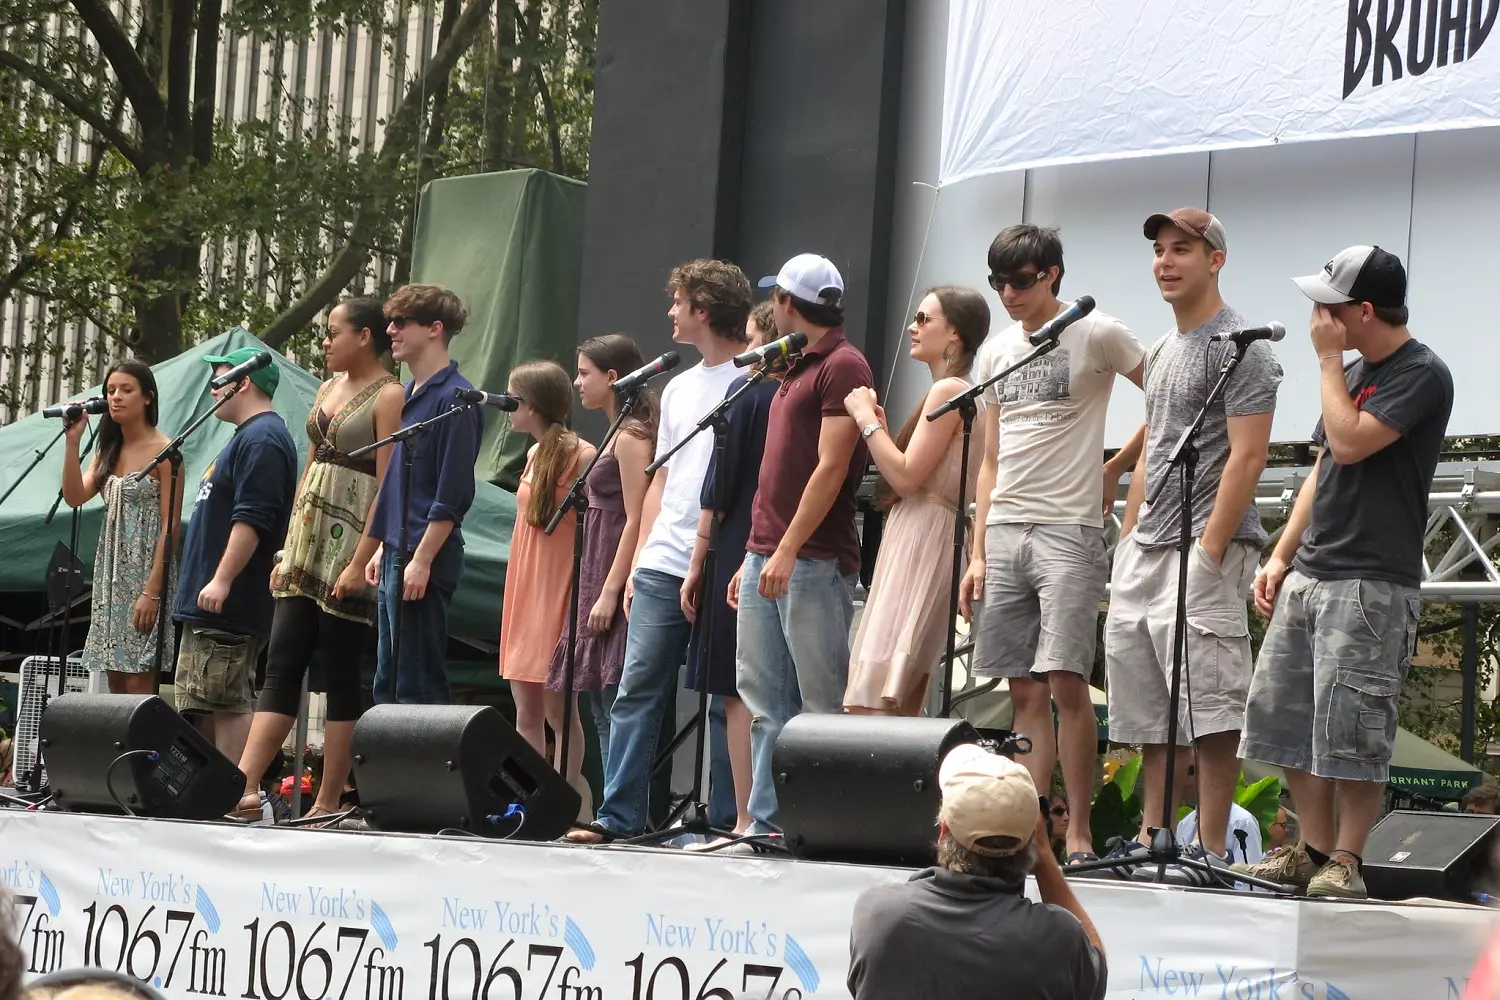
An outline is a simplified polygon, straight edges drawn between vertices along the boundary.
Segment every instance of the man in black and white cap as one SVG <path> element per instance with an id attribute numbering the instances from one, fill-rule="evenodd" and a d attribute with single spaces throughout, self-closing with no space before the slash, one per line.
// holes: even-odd
<path id="1" fill-rule="evenodd" d="M 1381 808 L 1397 727 L 1397 702 L 1415 647 L 1428 495 L 1452 406 L 1453 382 L 1444 361 L 1407 331 L 1406 275 L 1398 257 L 1375 246 L 1355 246 L 1340 252 L 1318 273 L 1293 280 L 1314 303 L 1309 330 L 1320 370 L 1322 416 L 1312 437 L 1323 448 L 1273 554 L 1255 578 L 1255 601 L 1271 617 L 1249 694 L 1240 756 L 1282 766 L 1299 816 L 1302 842 L 1274 850 L 1258 865 L 1236 865 L 1235 869 L 1306 890 L 1308 896 L 1366 897 L 1361 868 L 1366 837 Z M 1343 365 L 1344 350 L 1359 352 L 1353 363 Z"/>
<path id="2" fill-rule="evenodd" d="M 1107 983 L 1103 949 L 1094 926 L 1072 892 L 1048 846 L 1035 786 L 1025 767 L 970 743 L 952 748 L 939 767 L 941 805 L 938 817 L 937 866 L 915 874 L 909 881 L 870 888 L 856 901 L 851 930 L 848 988 L 855 1000 L 873 1000 L 1004 995 L 1009 1000 L 1039 1000 L 1050 997 L 1103 998 Z M 1034 873 L 1041 902 L 1028 901 L 1024 891 L 1026 876 Z"/>

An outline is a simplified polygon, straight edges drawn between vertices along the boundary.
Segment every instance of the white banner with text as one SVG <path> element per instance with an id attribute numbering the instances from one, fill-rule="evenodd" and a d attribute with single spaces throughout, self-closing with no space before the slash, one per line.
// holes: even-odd
<path id="1" fill-rule="evenodd" d="M 847 996 L 848 934 L 855 899 L 867 887 L 908 878 L 904 870 L 632 849 L 603 849 L 141 820 L 0 810 L 0 885 L 11 891 L 29 975 L 88 965 L 124 971 L 152 984 L 173 1000 L 725 1000 L 744 996 L 785 1000 Z M 1191 892 L 1107 883 L 1076 883 L 1076 892 L 1099 928 L 1109 957 L 1109 997 L 1201 997 L 1219 1000 L 1364 1000 L 1374 998 L 1460 1000 L 1467 974 L 1492 929 L 1491 911 L 1475 908 L 1303 902 L 1260 896 Z"/>
<path id="2" fill-rule="evenodd" d="M 1267 145 L 1295 141 L 1500 125 L 1500 39 L 1493 39 L 1500 0 L 1258 0 L 1254 4 L 1206 0 L 1111 0 L 1107 3 L 1037 3 L 1032 0 L 950 0 L 939 184 L 1006 170 L 1137 156 Z"/>

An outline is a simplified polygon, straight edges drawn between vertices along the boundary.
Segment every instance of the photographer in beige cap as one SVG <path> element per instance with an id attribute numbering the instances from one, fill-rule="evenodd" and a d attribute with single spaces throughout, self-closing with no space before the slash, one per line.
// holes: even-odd
<path id="1" fill-rule="evenodd" d="M 938 817 L 937 866 L 915 874 L 910 881 L 868 889 L 856 902 L 851 931 L 851 957 L 848 987 L 855 1000 L 906 1000 L 993 995 L 1001 982 L 1008 1000 L 1040 1000 L 1048 997 L 1103 998 L 1107 982 L 1105 958 L 1097 932 L 1066 882 L 1057 861 L 1048 850 L 1036 788 L 1026 769 L 1008 758 L 967 743 L 951 750 L 940 767 L 941 806 Z M 1035 874 L 1041 903 L 1025 898 L 1026 875 Z"/>

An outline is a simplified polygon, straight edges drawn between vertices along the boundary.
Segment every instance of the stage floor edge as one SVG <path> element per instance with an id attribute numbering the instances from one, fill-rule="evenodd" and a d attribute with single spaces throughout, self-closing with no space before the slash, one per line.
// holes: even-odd
<path id="1" fill-rule="evenodd" d="M 174 998 L 231 997 L 252 1000 L 661 1000 L 751 996 L 787 1000 L 847 996 L 848 933 L 855 900 L 866 888 L 908 879 L 910 870 L 656 849 L 597 848 L 445 837 L 273 828 L 0 809 L 0 882 L 13 893 L 29 978 L 60 968 L 95 964 L 130 972 Z M 1109 997 L 1193 997 L 1316 1000 L 1460 1000 L 1468 972 L 1497 924 L 1490 909 L 1437 903 L 1334 902 L 1079 880 L 1071 883 L 1102 935 L 1109 960 Z"/>

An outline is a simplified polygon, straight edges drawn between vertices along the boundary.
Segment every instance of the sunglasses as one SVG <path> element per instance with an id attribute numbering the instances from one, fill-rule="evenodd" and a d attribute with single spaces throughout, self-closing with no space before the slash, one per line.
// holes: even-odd
<path id="1" fill-rule="evenodd" d="M 1065 806 L 1053 806 L 1050 811 L 1053 816 L 1057 816 L 1059 817 L 1068 815 L 1068 808 Z"/>
<path id="2" fill-rule="evenodd" d="M 399 328 L 403 328 L 409 324 L 414 324 L 420 326 L 432 325 L 429 321 L 425 321 L 420 318 L 402 315 L 393 315 L 388 318 L 388 323 Z"/>
<path id="3" fill-rule="evenodd" d="M 998 292 L 1002 291 L 1005 285 L 1010 285 L 1015 291 L 1026 291 L 1035 286 L 1043 275 L 1037 272 L 1019 272 L 1011 275 L 999 274 L 991 274 L 988 279 L 991 288 Z"/>
<path id="4" fill-rule="evenodd" d="M 929 315 L 922 311 L 917 311 L 914 316 L 914 324 L 919 327 L 925 327 L 928 323 L 937 322 L 939 317 L 935 315 Z"/>

